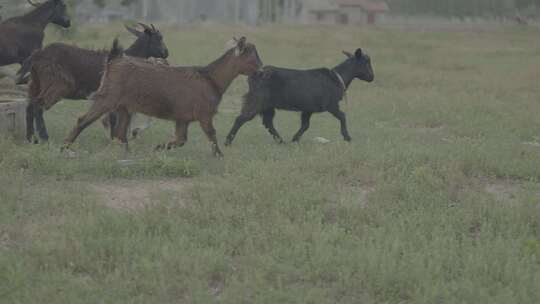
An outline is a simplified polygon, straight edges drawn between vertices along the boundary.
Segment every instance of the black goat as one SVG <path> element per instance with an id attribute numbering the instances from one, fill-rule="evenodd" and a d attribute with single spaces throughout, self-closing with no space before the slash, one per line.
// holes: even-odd
<path id="1" fill-rule="evenodd" d="M 35 8 L 30 12 L 22 16 L 7 19 L 0 23 L 0 66 L 8 65 L 18 63 L 22 65 L 25 60 L 37 49 L 41 49 L 44 37 L 44 30 L 48 23 L 53 23 L 66 28 L 70 26 L 70 19 L 66 14 L 66 6 L 63 0 L 49 0 L 41 4 L 37 4 L 28 0 Z"/>
<path id="2" fill-rule="evenodd" d="M 43 116 L 43 109 L 48 110 L 63 98 L 70 99 L 84 99 L 97 90 L 104 70 L 109 51 L 96 51 L 84 49 L 60 43 L 54 43 L 35 53 L 24 63 L 20 76 L 23 77 L 30 69 L 31 75 L 31 80 L 29 88 L 29 103 L 27 107 L 27 139 L 31 141 L 34 134 L 34 118 L 41 140 L 49 140 Z M 127 30 L 137 37 L 136 41 L 125 52 L 127 56 L 146 58 L 152 57 L 161 58 L 168 58 L 168 50 L 164 43 L 161 33 L 156 28 L 139 23 L 144 29 L 143 33 L 127 26 Z"/>
<path id="3" fill-rule="evenodd" d="M 346 141 L 352 140 L 347 130 L 345 113 L 340 110 L 339 101 L 346 97 L 346 91 L 353 79 L 357 78 L 369 82 L 374 81 L 374 75 L 369 56 L 358 49 L 354 55 L 344 51 L 348 59 L 332 69 L 324 68 L 309 70 L 294 70 L 268 66 L 261 72 L 249 78 L 249 91 L 244 97 L 244 102 L 242 109 L 226 139 L 225 145 L 230 145 L 241 126 L 252 119 L 258 114 L 262 115 L 263 124 L 276 141 L 282 144 L 283 140 L 273 125 L 273 119 L 275 115 L 275 109 L 302 112 L 301 119 L 301 127 L 293 138 L 293 142 L 297 142 L 303 134 L 309 127 L 310 119 L 313 113 L 329 112 L 341 122 L 341 133 Z"/>

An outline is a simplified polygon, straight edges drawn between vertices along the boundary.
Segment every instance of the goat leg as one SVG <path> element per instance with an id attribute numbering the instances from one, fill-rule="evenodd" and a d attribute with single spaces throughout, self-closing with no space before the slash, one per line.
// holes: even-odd
<path id="1" fill-rule="evenodd" d="M 118 116 L 117 112 L 112 112 L 110 113 L 109 113 L 103 118 L 102 123 L 104 127 L 109 129 L 110 135 L 111 140 L 113 140 L 115 136 L 116 132 L 117 124 L 118 120 Z"/>
<path id="2" fill-rule="evenodd" d="M 37 143 L 37 139 L 34 138 L 34 134 L 35 130 L 34 127 L 34 105 L 31 100 L 26 108 L 26 138 L 29 143 Z"/>
<path id="3" fill-rule="evenodd" d="M 303 134 L 308 129 L 310 124 L 310 120 L 312 113 L 310 112 L 302 112 L 301 119 L 301 127 L 297 133 L 294 136 L 292 141 L 294 142 L 298 142 Z"/>
<path id="4" fill-rule="evenodd" d="M 203 130 L 211 143 L 212 147 L 212 151 L 214 155 L 215 156 L 219 158 L 223 158 L 223 154 L 219 148 L 216 136 L 216 131 L 213 125 L 211 118 L 210 119 L 204 120 L 200 120 L 200 125 Z"/>
<path id="5" fill-rule="evenodd" d="M 163 150 L 167 149 L 168 150 L 184 146 L 187 141 L 187 135 L 189 123 L 181 121 L 177 121 L 176 124 L 175 136 L 175 140 L 171 141 L 166 144 L 162 144 L 157 146 L 155 150 Z"/>
<path id="6" fill-rule="evenodd" d="M 343 112 L 338 108 L 330 111 L 329 111 L 334 117 L 340 121 L 341 127 L 341 133 L 344 139 L 344 140 L 349 142 L 352 140 L 348 132 L 346 121 L 346 116 L 344 112 Z"/>
<path id="7" fill-rule="evenodd" d="M 152 121 L 151 117 L 143 115 L 137 115 L 138 119 L 133 119 L 136 117 L 135 114 L 132 114 L 130 126 L 131 131 L 131 135 L 133 139 L 136 139 L 141 132 L 147 129 L 151 126 Z"/>
<path id="8" fill-rule="evenodd" d="M 48 141 L 49 138 L 48 133 L 43 116 L 44 112 L 42 107 L 38 105 L 35 105 L 34 110 L 34 115 L 36 126 L 40 139 L 44 141 L 44 142 Z"/>
<path id="9" fill-rule="evenodd" d="M 125 151 L 128 152 L 128 130 L 131 118 L 131 115 L 125 107 L 120 107 L 116 112 L 117 118 L 118 120 L 114 127 L 114 132 L 113 137 L 116 137 L 124 147 Z"/>
<path id="10" fill-rule="evenodd" d="M 227 137 L 226 136 L 225 146 L 227 146 L 231 145 L 239 129 L 247 122 L 251 120 L 257 115 L 254 111 L 253 113 L 246 114 L 248 113 L 243 113 L 236 118 L 234 124 L 229 133 Z"/>
<path id="11" fill-rule="evenodd" d="M 97 99 L 92 105 L 89 111 L 85 114 L 80 117 L 79 118 L 76 125 L 72 130 L 64 142 L 64 146 L 62 150 L 68 149 L 70 145 L 74 142 L 81 132 L 94 122 L 99 119 L 103 115 L 111 111 L 112 110 L 111 106 L 108 106 L 106 100 Z"/>
<path id="12" fill-rule="evenodd" d="M 275 141 L 281 144 L 285 142 L 283 140 L 275 128 L 273 124 L 273 119 L 275 115 L 275 109 L 272 108 L 263 112 L 263 124 L 265 127 L 273 137 Z"/>

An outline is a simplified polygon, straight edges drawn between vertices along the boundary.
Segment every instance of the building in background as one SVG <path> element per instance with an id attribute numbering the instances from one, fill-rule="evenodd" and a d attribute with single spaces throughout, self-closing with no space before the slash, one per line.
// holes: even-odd
<path id="1" fill-rule="evenodd" d="M 303 15 L 304 23 L 313 24 L 337 24 L 341 23 L 341 13 L 338 5 L 332 1 L 328 0 L 309 0 L 305 1 L 303 9 Z"/>
<path id="2" fill-rule="evenodd" d="M 380 21 L 389 10 L 388 6 L 384 1 L 366 0 L 305 0 L 303 18 L 306 23 L 331 24 L 350 24 L 354 25 L 375 24 Z"/>

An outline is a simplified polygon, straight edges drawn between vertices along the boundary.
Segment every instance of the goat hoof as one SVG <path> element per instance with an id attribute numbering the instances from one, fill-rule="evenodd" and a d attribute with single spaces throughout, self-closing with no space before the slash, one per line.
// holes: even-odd
<path id="1" fill-rule="evenodd" d="M 39 144 L 39 140 L 36 136 L 32 135 L 33 136 L 27 137 L 27 139 L 28 143 L 33 144 Z"/>
<path id="2" fill-rule="evenodd" d="M 166 149 L 166 145 L 164 144 L 159 144 L 161 145 L 157 145 L 154 149 L 154 151 L 162 151 Z"/>
<path id="3" fill-rule="evenodd" d="M 278 136 L 273 136 L 274 141 L 279 144 L 283 144 L 284 142 L 282 138 Z"/>
<path id="4" fill-rule="evenodd" d="M 77 156 L 77 153 L 71 149 L 69 145 L 63 145 L 65 146 L 61 147 L 61 153 L 66 155 L 69 158 L 73 158 Z"/>
<path id="5" fill-rule="evenodd" d="M 352 140 L 352 138 L 350 137 L 345 137 L 344 140 L 348 142 L 351 142 Z"/>
<path id="6" fill-rule="evenodd" d="M 220 159 L 224 157 L 223 153 L 221 151 L 217 145 L 215 143 L 213 146 L 213 152 L 214 156 Z"/>

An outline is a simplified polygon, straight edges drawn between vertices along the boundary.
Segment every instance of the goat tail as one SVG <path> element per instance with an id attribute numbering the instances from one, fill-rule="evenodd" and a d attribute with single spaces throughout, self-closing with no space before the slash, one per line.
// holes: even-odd
<path id="1" fill-rule="evenodd" d="M 115 38 L 113 42 L 113 44 L 108 56 L 107 61 L 109 63 L 115 59 L 120 57 L 122 56 L 124 52 L 123 48 L 119 45 L 119 41 L 118 38 Z"/>
<path id="2" fill-rule="evenodd" d="M 29 80 L 29 73 L 31 72 L 32 64 L 32 60 L 34 57 L 39 51 L 40 50 L 34 50 L 31 55 L 25 59 L 21 66 L 21 67 L 18 72 L 17 70 L 15 82 L 18 85 L 27 84 Z"/>
<path id="3" fill-rule="evenodd" d="M 124 50 L 119 44 L 118 38 L 115 38 L 111 49 L 109 52 L 106 63 L 105 64 L 105 68 L 102 74 L 98 90 L 88 96 L 88 100 L 95 100 L 101 97 L 106 95 L 107 89 L 106 83 L 109 73 L 110 66 L 112 61 L 123 56 Z"/>

